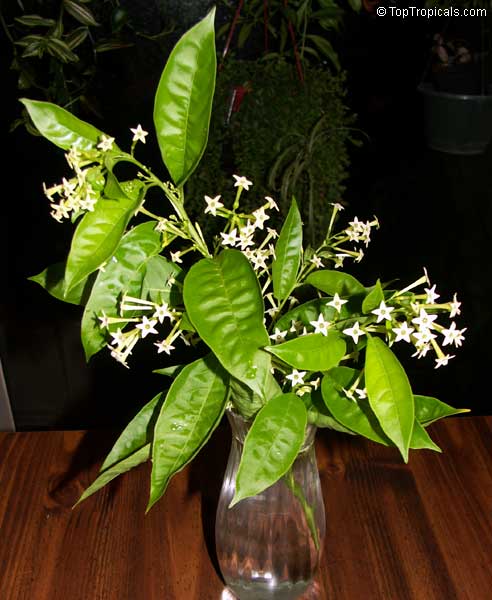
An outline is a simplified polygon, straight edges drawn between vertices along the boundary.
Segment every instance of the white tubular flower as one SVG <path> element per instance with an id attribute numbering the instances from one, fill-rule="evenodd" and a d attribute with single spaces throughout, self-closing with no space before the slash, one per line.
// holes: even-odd
<path id="1" fill-rule="evenodd" d="M 360 328 L 360 324 L 357 320 L 352 327 L 344 330 L 343 331 L 344 334 L 351 337 L 353 340 L 355 344 L 357 344 L 360 336 L 367 334 Z"/>
<path id="2" fill-rule="evenodd" d="M 394 307 L 388 307 L 383 300 L 377 309 L 370 311 L 377 316 L 377 323 L 381 322 L 381 321 L 385 320 L 392 321 L 391 313 L 394 309 Z"/>
<path id="3" fill-rule="evenodd" d="M 460 347 L 464 339 L 463 333 L 466 331 L 466 328 L 459 330 L 456 327 L 456 323 L 453 321 L 448 329 L 444 329 L 440 332 L 444 335 L 443 347 L 449 344 L 455 344 L 456 347 Z"/>
<path id="4" fill-rule="evenodd" d="M 416 324 L 420 330 L 426 330 L 432 327 L 432 323 L 437 319 L 437 315 L 431 315 L 426 312 L 425 309 L 420 309 L 419 316 L 412 319 L 412 323 Z"/>
<path id="5" fill-rule="evenodd" d="M 453 318 L 461 314 L 461 310 L 460 309 L 461 304 L 462 303 L 457 300 L 457 294 L 455 293 L 453 297 L 453 301 L 450 304 L 450 318 Z"/>
<path id="6" fill-rule="evenodd" d="M 205 209 L 205 213 L 209 213 L 213 215 L 215 217 L 217 213 L 216 214 L 217 209 L 222 207 L 224 206 L 222 202 L 220 202 L 221 195 L 218 195 L 213 198 L 210 197 L 206 195 L 204 197 L 207 206 Z"/>
<path id="7" fill-rule="evenodd" d="M 158 354 L 164 352 L 168 355 L 170 355 L 171 351 L 175 349 L 176 348 L 166 339 L 159 342 L 153 344 L 157 347 Z"/>
<path id="8" fill-rule="evenodd" d="M 144 338 L 149 334 L 156 334 L 159 332 L 155 328 L 157 321 L 156 319 L 149 319 L 143 315 L 142 322 L 136 325 L 136 328 L 141 331 L 141 337 Z"/>
<path id="9" fill-rule="evenodd" d="M 436 301 L 440 296 L 436 292 L 436 285 L 434 285 L 430 288 L 425 288 L 425 291 L 427 295 L 426 300 L 426 304 L 434 304 Z"/>
<path id="10" fill-rule="evenodd" d="M 270 196 L 266 196 L 265 199 L 266 200 L 267 200 L 268 205 L 268 209 L 274 209 L 279 212 L 279 208 L 276 202 Z"/>
<path id="11" fill-rule="evenodd" d="M 323 267 L 323 263 L 321 259 L 318 256 L 314 255 L 310 260 L 310 262 L 316 266 L 316 268 L 321 268 Z"/>
<path id="12" fill-rule="evenodd" d="M 234 187 L 240 187 L 248 191 L 250 187 L 254 184 L 245 177 L 236 175 L 232 175 L 235 179 Z"/>
<path id="13" fill-rule="evenodd" d="M 354 390 L 359 399 L 366 399 L 367 397 L 367 391 L 364 387 L 364 389 L 360 389 L 358 388 Z"/>
<path id="14" fill-rule="evenodd" d="M 455 357 L 454 355 L 444 355 L 441 357 L 436 359 L 436 364 L 435 369 L 439 368 L 442 366 L 446 366 L 451 359 Z"/>
<path id="15" fill-rule="evenodd" d="M 347 300 L 341 299 L 338 293 L 335 293 L 335 294 L 332 300 L 326 303 L 327 306 L 333 306 L 337 312 L 340 312 L 343 305 L 344 304 L 348 302 Z"/>
<path id="16" fill-rule="evenodd" d="M 238 241 L 237 230 L 235 227 L 230 233 L 223 233 L 221 232 L 220 234 L 222 238 L 222 245 L 225 246 L 230 246 L 234 247 Z"/>
<path id="17" fill-rule="evenodd" d="M 137 128 L 130 128 L 130 130 L 133 134 L 132 142 L 136 143 L 136 142 L 140 141 L 145 144 L 146 143 L 146 139 L 145 139 L 148 134 L 148 132 L 144 131 L 140 124 L 138 124 Z"/>
<path id="18" fill-rule="evenodd" d="M 118 329 L 115 333 L 111 333 L 111 336 L 112 340 L 111 345 L 119 346 L 123 344 L 124 342 L 124 335 L 122 332 L 120 328 L 118 328 Z"/>
<path id="19" fill-rule="evenodd" d="M 292 373 L 288 375 L 286 375 L 286 379 L 290 381 L 292 387 L 304 384 L 304 377 L 306 374 L 306 372 L 300 371 L 296 370 L 298 369 L 293 369 Z"/>
<path id="20" fill-rule="evenodd" d="M 103 310 L 101 317 L 97 317 L 100 322 L 99 326 L 101 329 L 105 329 L 108 328 L 109 324 L 109 319 Z"/>
<path id="21" fill-rule="evenodd" d="M 275 329 L 274 333 L 269 336 L 275 343 L 279 343 L 283 341 L 285 338 L 288 332 L 286 331 L 282 331 L 278 328 L 275 328 Z"/>
<path id="22" fill-rule="evenodd" d="M 278 238 L 279 234 L 278 233 L 275 229 L 267 227 L 267 231 L 270 236 L 274 239 Z"/>
<path id="23" fill-rule="evenodd" d="M 171 322 L 175 320 L 173 312 L 169 310 L 169 306 L 167 302 L 163 302 L 161 305 L 157 306 L 153 315 L 152 316 L 153 318 L 158 320 L 162 324 L 165 318 L 169 318 Z"/>
<path id="24" fill-rule="evenodd" d="M 413 335 L 416 341 L 415 342 L 416 347 L 419 348 L 426 345 L 438 336 L 432 333 L 430 329 L 422 329 L 422 330 L 415 332 Z"/>
<path id="25" fill-rule="evenodd" d="M 395 333 L 397 337 L 396 336 L 395 342 L 401 341 L 401 340 L 405 341 L 409 343 L 411 342 L 410 334 L 411 334 L 415 331 L 414 328 L 410 327 L 406 321 L 401 323 L 399 327 L 392 328 L 393 333 Z"/>
<path id="26" fill-rule="evenodd" d="M 176 264 L 181 263 L 183 262 L 181 258 L 180 259 L 181 253 L 178 251 L 174 252 L 170 252 L 171 261 Z"/>
<path id="27" fill-rule="evenodd" d="M 323 314 L 320 313 L 317 320 L 315 321 L 310 321 L 310 323 L 315 329 L 314 333 L 320 333 L 325 336 L 327 336 L 328 332 L 328 330 L 331 324 L 329 321 L 325 321 Z"/>
<path id="28" fill-rule="evenodd" d="M 104 152 L 112 150 L 113 148 L 114 143 L 115 139 L 111 137 L 107 136 L 103 134 L 101 137 L 101 140 L 97 146 L 97 148 L 103 151 Z"/>
<path id="29" fill-rule="evenodd" d="M 249 237 L 253 235 L 254 234 L 256 229 L 254 225 L 248 220 L 246 224 L 239 230 L 240 235 L 243 235 Z"/>
<path id="30" fill-rule="evenodd" d="M 254 226 L 256 228 L 263 230 L 265 221 L 269 219 L 269 216 L 265 214 L 265 210 L 263 207 L 258 209 L 253 212 L 253 216 L 255 217 Z"/>

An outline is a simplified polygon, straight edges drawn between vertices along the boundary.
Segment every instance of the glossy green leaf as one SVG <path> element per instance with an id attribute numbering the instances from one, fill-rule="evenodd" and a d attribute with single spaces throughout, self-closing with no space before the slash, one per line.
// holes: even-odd
<path id="1" fill-rule="evenodd" d="M 25 15 L 21 17 L 16 17 L 15 21 L 20 24 L 29 27 L 36 27 L 40 26 L 47 27 L 51 27 L 55 25 L 55 20 L 48 18 L 44 18 L 39 15 L 35 14 L 28 14 L 30 15 Z"/>
<path id="2" fill-rule="evenodd" d="M 37 283 L 54 297 L 65 302 L 77 305 L 85 305 L 90 295 L 92 286 L 95 280 L 95 274 L 93 274 L 73 288 L 67 295 L 64 295 L 65 262 L 61 262 L 51 265 L 41 272 L 28 278 L 28 279 Z"/>
<path id="3" fill-rule="evenodd" d="M 306 407 L 308 420 L 308 423 L 312 424 L 319 428 L 327 428 L 352 435 L 355 435 L 355 433 L 341 424 L 328 409 L 324 402 L 321 393 L 320 389 L 302 395 L 302 400 Z"/>
<path id="4" fill-rule="evenodd" d="M 439 446 L 436 445 L 430 437 L 428 433 L 420 423 L 415 418 L 410 447 L 413 449 L 426 449 L 433 450 L 438 452 L 442 452 Z"/>
<path id="5" fill-rule="evenodd" d="M 306 283 L 332 296 L 336 293 L 343 297 L 352 295 L 365 294 L 366 288 L 352 276 L 343 272 L 332 270 L 318 270 L 308 275 L 306 279 Z"/>
<path id="6" fill-rule="evenodd" d="M 289 470 L 302 446 L 304 440 L 307 417 L 306 409 L 301 399 L 294 393 L 279 395 L 269 401 L 257 415 L 251 427 L 245 440 L 243 452 L 237 474 L 235 494 L 230 507 L 245 498 L 259 494 L 277 481 Z"/>
<path id="7" fill-rule="evenodd" d="M 73 17 L 80 23 L 84 25 L 91 26 L 99 26 L 99 24 L 96 20 L 91 10 L 87 7 L 79 3 L 72 0 L 63 0 L 63 4 L 68 13 Z"/>
<path id="8" fill-rule="evenodd" d="M 426 426 L 442 418 L 463 413 L 470 412 L 470 409 L 458 409 L 442 402 L 435 398 L 421 395 L 414 395 L 415 407 L 415 415 L 418 421 L 424 426 Z"/>
<path id="9" fill-rule="evenodd" d="M 295 200 L 293 198 L 289 212 L 282 227 L 280 234 L 275 247 L 275 258 L 272 264 L 273 294 L 279 300 L 283 300 L 289 296 L 293 289 L 296 283 L 296 279 L 300 264 L 302 253 L 302 222 L 299 210 Z"/>
<path id="10" fill-rule="evenodd" d="M 112 174 L 108 172 L 108 182 L 112 182 L 110 189 L 112 199 L 102 198 L 95 204 L 94 211 L 86 213 L 80 222 L 73 236 L 71 247 L 67 261 L 65 276 L 66 293 L 100 267 L 115 251 L 130 220 L 141 202 L 139 196 L 131 197 L 124 192 L 118 185 L 116 180 Z"/>
<path id="11" fill-rule="evenodd" d="M 365 380 L 370 405 L 377 418 L 384 432 L 397 446 L 406 463 L 408 459 L 408 450 L 411 438 L 414 421 L 414 404 L 412 390 L 406 374 L 401 364 L 393 353 L 381 339 L 368 336 L 367 342 L 365 368 Z"/>
<path id="12" fill-rule="evenodd" d="M 325 371 L 337 365 L 340 360 L 345 354 L 346 345 L 344 340 L 337 331 L 329 331 L 326 336 L 320 333 L 311 334 L 298 337 L 280 344 L 265 347 L 266 350 L 279 358 L 289 365 L 297 369 L 303 369 L 313 371 Z"/>
<path id="13" fill-rule="evenodd" d="M 281 388 L 271 373 L 268 370 L 266 374 L 265 391 L 265 399 L 253 392 L 250 388 L 234 377 L 231 377 L 230 384 L 230 400 L 233 404 L 236 411 L 246 419 L 249 419 L 261 409 L 265 402 L 281 393 Z"/>
<path id="14" fill-rule="evenodd" d="M 147 444 L 120 462 L 107 469 L 97 477 L 97 478 L 83 493 L 77 502 L 74 507 L 109 483 L 111 481 L 120 475 L 145 462 L 150 459 L 151 445 Z"/>
<path id="15" fill-rule="evenodd" d="M 228 393 L 228 376 L 213 355 L 189 364 L 178 374 L 169 391 L 156 423 L 152 451 L 151 491 L 147 511 L 162 497 L 171 477 L 193 459 L 208 439 L 220 421 L 223 414 Z"/>
<path id="16" fill-rule="evenodd" d="M 154 122 L 159 145 L 163 160 L 176 186 L 182 186 L 196 167 L 206 147 L 215 84 L 216 68 L 216 56 L 214 32 L 215 9 L 212 9 L 206 17 L 183 35 L 174 48 L 169 57 L 161 77 L 155 98 L 154 109 Z"/>
<path id="17" fill-rule="evenodd" d="M 84 312 L 82 320 L 82 340 L 87 360 L 104 347 L 107 342 L 105 331 L 100 328 L 98 318 L 103 312 L 108 316 L 119 317 L 119 305 L 123 292 L 135 297 L 140 295 L 143 280 L 145 273 L 145 266 L 148 260 L 159 252 L 161 248 L 161 236 L 155 229 L 155 222 L 145 222 L 133 228 L 124 236 L 115 252 L 114 256 L 98 274 Z"/>
<path id="18" fill-rule="evenodd" d="M 380 304 L 384 299 L 384 295 L 382 287 L 380 282 L 378 278 L 377 283 L 364 299 L 362 305 L 362 309 L 363 313 L 367 314 L 376 309 L 380 306 Z"/>
<path id="19" fill-rule="evenodd" d="M 344 304 L 339 314 L 333 306 L 326 305 L 332 299 L 327 297 L 325 298 L 315 299 L 294 307 L 284 315 L 275 323 L 275 327 L 282 331 L 288 330 L 292 326 L 292 322 L 296 322 L 300 323 L 304 326 L 309 326 L 310 322 L 318 319 L 319 314 L 322 314 L 324 319 L 331 322 L 337 319 L 345 319 L 350 316 L 350 312 L 348 308 L 349 304 Z"/>
<path id="20" fill-rule="evenodd" d="M 151 442 L 153 437 L 153 430 L 160 406 L 162 397 L 162 393 L 158 393 L 151 401 L 147 403 L 127 425 L 117 440 L 100 468 L 101 473 L 114 466 L 118 463 L 128 458 L 133 454 Z"/>
<path id="21" fill-rule="evenodd" d="M 313 34 L 305 36 L 315 44 L 319 51 L 323 53 L 332 63 L 336 70 L 340 70 L 340 64 L 338 56 L 336 52 L 330 42 L 325 38 L 321 36 Z"/>
<path id="22" fill-rule="evenodd" d="M 143 281 L 141 296 L 144 299 L 149 299 L 154 302 L 159 303 L 166 302 L 174 306 L 182 302 L 182 294 L 180 288 L 176 283 L 169 285 L 172 280 L 177 280 L 182 274 L 181 268 L 160 255 L 152 257 L 146 264 L 145 275 Z"/>
<path id="23" fill-rule="evenodd" d="M 367 399 L 348 399 L 342 388 L 348 389 L 352 385 L 359 373 L 356 369 L 342 366 L 333 369 L 323 377 L 321 388 L 323 400 L 336 420 L 349 430 L 381 444 L 390 445 L 391 441 L 382 430 L 376 417 L 370 407 Z"/>
<path id="24" fill-rule="evenodd" d="M 153 373 L 170 377 L 174 377 L 183 369 L 185 365 L 175 365 L 171 366 L 159 369 L 156 369 L 152 371 Z"/>
<path id="25" fill-rule="evenodd" d="M 24 98 L 20 100 L 26 108 L 33 122 L 40 133 L 42 135 L 57 146 L 65 150 L 69 149 L 72 146 L 76 146 L 81 149 L 86 150 L 94 148 L 97 144 L 102 133 L 101 131 L 89 124 L 79 119 L 64 109 L 54 104 L 47 102 L 31 100 Z"/>
<path id="26" fill-rule="evenodd" d="M 264 397 L 264 384 L 267 372 L 270 368 L 270 356 L 260 348 L 269 344 L 269 338 L 263 322 L 264 307 L 260 287 L 254 271 L 246 257 L 239 250 L 224 250 L 217 258 L 201 260 L 192 266 L 185 279 L 183 293 L 184 302 L 189 319 L 202 339 L 212 350 L 226 370 L 232 375 L 244 383 L 260 396 Z"/>

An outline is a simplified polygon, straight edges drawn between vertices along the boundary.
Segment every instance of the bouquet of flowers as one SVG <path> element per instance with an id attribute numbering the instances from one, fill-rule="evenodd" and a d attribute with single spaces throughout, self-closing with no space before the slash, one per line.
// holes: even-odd
<path id="1" fill-rule="evenodd" d="M 198 222 L 192 222 L 187 215 L 184 186 L 198 164 L 206 145 L 216 72 L 213 11 L 180 39 L 166 63 L 155 97 L 154 130 L 170 180 L 163 180 L 136 158 L 137 144 L 146 142 L 147 132 L 139 125 L 133 128 L 130 152 L 121 149 L 113 138 L 55 105 L 26 99 L 22 100 L 40 134 L 65 151 L 72 175 L 45 189 L 54 219 L 71 219 L 76 226 L 66 262 L 54 265 L 32 278 L 59 299 L 84 306 L 81 335 L 87 359 L 106 348 L 121 365 L 130 366 L 135 345 L 151 341 L 157 353 L 169 355 L 180 345 L 195 346 L 196 360 L 161 370 L 173 379 L 169 389 L 146 404 L 124 430 L 104 462 L 100 474 L 80 499 L 89 496 L 114 478 L 141 463 L 152 460 L 149 509 L 163 496 L 170 478 L 192 460 L 207 441 L 227 410 L 237 413 L 250 422 L 231 506 L 266 489 L 288 473 L 303 443 L 307 423 L 367 437 L 375 442 L 396 447 L 407 462 L 409 449 L 438 449 L 424 427 L 439 418 L 461 412 L 434 398 L 415 394 L 393 348 L 400 343 L 414 346 L 417 358 L 433 355 L 437 369 L 453 358 L 447 348 L 461 346 L 464 331 L 453 320 L 461 311 L 456 297 L 442 301 L 426 273 L 400 290 L 379 280 L 368 287 L 341 269 L 351 260 L 360 261 L 378 222 L 354 219 L 344 224 L 341 204 L 330 205 L 331 217 L 324 241 L 317 249 L 303 244 L 303 227 L 295 198 L 279 232 L 267 226 L 271 214 L 278 209 L 273 197 L 261 199 L 252 214 L 241 210 L 243 194 L 254 194 L 254 184 L 243 175 L 235 175 L 230 190 L 212 190 L 204 199 L 204 216 L 222 221 L 222 233 L 207 241 Z M 160 191 L 162 211 L 157 214 L 147 208 L 148 191 Z M 116 173 L 121 162 L 134 169 L 134 179 L 121 181 Z M 442 315 L 452 321 L 437 322 Z"/>

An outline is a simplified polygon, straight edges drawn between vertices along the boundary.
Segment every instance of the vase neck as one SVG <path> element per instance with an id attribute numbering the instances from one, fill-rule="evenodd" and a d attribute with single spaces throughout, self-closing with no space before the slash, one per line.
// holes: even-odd
<path id="1" fill-rule="evenodd" d="M 226 413 L 231 427 L 233 439 L 235 439 L 240 445 L 244 444 L 246 436 L 252 424 L 252 420 L 247 420 L 237 413 L 227 409 Z M 317 427 L 309 423 L 306 428 L 304 442 L 299 452 L 303 452 L 312 447 L 315 437 Z"/>

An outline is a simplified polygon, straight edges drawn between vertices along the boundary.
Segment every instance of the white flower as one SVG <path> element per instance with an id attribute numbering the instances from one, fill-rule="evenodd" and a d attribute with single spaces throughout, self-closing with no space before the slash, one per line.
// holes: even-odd
<path id="1" fill-rule="evenodd" d="M 428 344 L 431 340 L 436 338 L 436 335 L 431 332 L 430 329 L 423 329 L 413 334 L 416 341 L 415 346 L 419 348 Z"/>
<path id="2" fill-rule="evenodd" d="M 181 258 L 180 257 L 180 252 L 178 251 L 176 252 L 170 252 L 171 261 L 174 263 L 181 263 L 183 262 Z"/>
<path id="3" fill-rule="evenodd" d="M 434 285 L 430 288 L 425 288 L 425 291 L 427 295 L 426 302 L 428 304 L 434 304 L 436 300 L 440 297 L 436 292 L 436 285 Z"/>
<path id="4" fill-rule="evenodd" d="M 267 196 L 266 195 L 265 200 L 267 200 L 268 205 L 268 209 L 274 209 L 278 211 L 279 211 L 279 208 L 275 201 L 269 196 Z"/>
<path id="5" fill-rule="evenodd" d="M 239 245 L 241 249 L 241 250 L 245 250 L 250 246 L 254 245 L 254 242 L 251 236 L 244 233 L 242 229 L 241 229 L 239 233 Z"/>
<path id="6" fill-rule="evenodd" d="M 413 357 L 421 358 L 425 356 L 430 349 L 430 345 L 428 344 L 424 344 L 420 346 L 416 346 L 417 350 L 412 356 Z"/>
<path id="7" fill-rule="evenodd" d="M 80 207 L 83 211 L 84 210 L 91 212 L 94 211 L 95 204 L 96 204 L 98 199 L 94 196 L 88 191 L 86 194 L 85 199 L 81 200 L 80 201 Z"/>
<path id="8" fill-rule="evenodd" d="M 164 302 L 159 306 L 157 306 L 155 311 L 152 317 L 156 319 L 161 323 L 163 322 L 165 318 L 169 318 L 171 322 L 176 319 L 172 311 L 170 311 L 168 303 Z"/>
<path id="9" fill-rule="evenodd" d="M 305 383 L 304 382 L 304 377 L 306 374 L 306 372 L 300 371 L 296 370 L 298 369 L 293 369 L 292 373 L 286 376 L 286 380 L 287 379 L 291 382 L 291 386 L 293 387 L 296 385 Z"/>
<path id="10" fill-rule="evenodd" d="M 356 391 L 355 392 L 359 398 L 359 399 L 363 399 L 367 398 L 367 391 L 364 387 L 364 389 L 360 389 L 358 388 L 354 390 Z"/>
<path id="11" fill-rule="evenodd" d="M 317 378 L 309 382 L 313 389 L 316 390 L 318 389 L 320 382 L 320 377 Z"/>
<path id="12" fill-rule="evenodd" d="M 310 260 L 310 262 L 316 266 L 318 268 L 322 268 L 323 266 L 322 260 L 317 256 L 315 254 Z"/>
<path id="13" fill-rule="evenodd" d="M 355 344 L 357 344 L 359 339 L 362 335 L 366 335 L 364 331 L 360 329 L 360 325 L 358 321 L 356 321 L 352 327 L 347 329 L 343 330 L 343 333 L 348 336 L 352 337 L 353 340 Z"/>
<path id="14" fill-rule="evenodd" d="M 246 225 L 241 228 L 240 227 L 239 233 L 242 235 L 249 237 L 253 235 L 256 229 L 254 225 L 248 220 L 246 224 Z"/>
<path id="15" fill-rule="evenodd" d="M 101 138 L 101 140 L 97 146 L 97 148 L 98 148 L 104 152 L 107 151 L 112 150 L 114 143 L 114 138 L 107 136 L 103 134 Z"/>
<path id="16" fill-rule="evenodd" d="M 267 227 L 267 231 L 270 236 L 274 239 L 278 238 L 279 234 L 278 233 L 275 229 Z"/>
<path id="17" fill-rule="evenodd" d="M 462 303 L 457 300 L 457 294 L 455 293 L 453 297 L 453 301 L 450 304 L 450 318 L 454 318 L 456 316 L 461 314 L 461 310 L 460 309 L 461 304 Z"/>
<path id="18" fill-rule="evenodd" d="M 155 319 L 150 320 L 145 316 L 142 317 L 142 323 L 136 324 L 136 328 L 141 330 L 141 338 L 145 338 L 149 333 L 156 334 L 159 332 L 154 327 L 158 321 Z"/>
<path id="19" fill-rule="evenodd" d="M 451 359 L 455 357 L 454 355 L 445 355 L 440 358 L 437 358 L 436 360 L 436 364 L 435 369 L 436 369 L 442 366 L 446 366 Z"/>
<path id="20" fill-rule="evenodd" d="M 335 210 L 340 211 L 344 210 L 344 206 L 339 203 L 331 203 Z"/>
<path id="21" fill-rule="evenodd" d="M 326 303 L 327 306 L 333 306 L 338 313 L 341 309 L 343 305 L 349 301 L 340 298 L 337 292 L 334 296 L 331 301 Z"/>
<path id="22" fill-rule="evenodd" d="M 381 322 L 381 321 L 385 320 L 392 321 L 391 313 L 394 309 L 394 307 L 387 307 L 383 299 L 377 309 L 370 311 L 377 316 L 377 323 Z"/>
<path id="23" fill-rule="evenodd" d="M 400 327 L 395 327 L 391 329 L 397 336 L 395 342 L 401 341 L 401 340 L 405 341 L 409 343 L 411 342 L 410 335 L 414 330 L 414 328 L 410 327 L 406 321 L 401 323 Z"/>
<path id="24" fill-rule="evenodd" d="M 289 328 L 289 332 L 293 333 L 297 333 L 301 330 L 302 326 L 302 322 L 301 321 L 291 320 L 291 327 Z"/>
<path id="25" fill-rule="evenodd" d="M 210 197 L 206 195 L 205 194 L 204 198 L 207 204 L 207 206 L 203 212 L 213 214 L 211 215 L 216 216 L 216 212 L 218 208 L 220 208 L 224 206 L 220 201 L 221 195 L 218 195 L 213 198 Z"/>
<path id="26" fill-rule="evenodd" d="M 100 323 L 99 327 L 102 329 L 107 328 L 109 325 L 109 319 L 103 310 L 101 317 L 98 317 L 98 319 L 100 322 Z"/>
<path id="27" fill-rule="evenodd" d="M 236 175 L 233 175 L 236 181 L 235 182 L 234 187 L 239 187 L 243 188 L 247 191 L 248 191 L 250 186 L 254 184 L 245 177 Z"/>
<path id="28" fill-rule="evenodd" d="M 115 345 L 118 346 L 124 343 L 124 336 L 120 328 L 118 328 L 118 329 L 115 333 L 111 333 L 111 336 L 112 340 L 111 345 Z"/>
<path id="29" fill-rule="evenodd" d="M 329 327 L 332 324 L 328 321 L 325 321 L 323 314 L 320 313 L 317 320 L 315 321 L 310 321 L 310 323 L 315 329 L 314 333 L 320 333 L 325 336 L 327 336 Z"/>
<path id="30" fill-rule="evenodd" d="M 443 346 L 454 343 L 457 347 L 461 346 L 464 339 L 463 333 L 467 330 L 465 328 L 461 330 L 456 329 L 456 323 L 453 321 L 448 329 L 444 329 L 440 332 L 446 337 L 443 342 Z"/>
<path id="31" fill-rule="evenodd" d="M 248 257 L 253 266 L 255 270 L 265 269 L 267 268 L 266 259 L 268 255 L 265 250 L 259 250 L 254 251 L 250 251 L 250 253 Z"/>
<path id="32" fill-rule="evenodd" d="M 276 343 L 282 342 L 285 338 L 287 334 L 287 331 L 282 331 L 278 328 L 275 328 L 275 329 L 274 333 L 269 336 L 272 340 Z"/>
<path id="33" fill-rule="evenodd" d="M 263 230 L 263 226 L 265 221 L 269 219 L 269 216 L 265 214 L 265 210 L 263 207 L 258 209 L 253 212 L 253 216 L 255 217 L 254 227 Z"/>
<path id="34" fill-rule="evenodd" d="M 172 287 L 176 282 L 175 276 L 170 275 L 166 282 L 167 287 Z"/>
<path id="35" fill-rule="evenodd" d="M 159 353 L 165 352 L 166 354 L 170 355 L 170 352 L 176 348 L 167 340 L 163 340 L 159 342 L 153 344 L 157 347 Z"/>
<path id="36" fill-rule="evenodd" d="M 220 234 L 222 238 L 222 245 L 227 246 L 225 245 L 235 246 L 235 245 L 238 241 L 237 233 L 237 229 L 235 228 L 229 233 L 223 233 L 221 232 Z"/>
<path id="37" fill-rule="evenodd" d="M 142 143 L 146 143 L 146 139 L 145 139 L 148 134 L 148 132 L 144 131 L 140 124 L 138 124 L 137 128 L 130 128 L 131 132 L 134 134 L 133 137 L 132 142 L 136 142 L 141 141 Z"/>
<path id="38" fill-rule="evenodd" d="M 432 322 L 437 319 L 437 315 L 431 315 L 427 313 L 424 309 L 420 309 L 420 313 L 419 316 L 412 319 L 412 323 L 414 323 L 422 330 L 428 329 L 432 326 Z"/>

